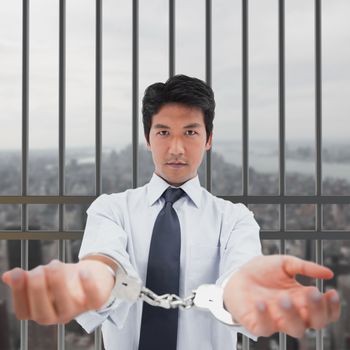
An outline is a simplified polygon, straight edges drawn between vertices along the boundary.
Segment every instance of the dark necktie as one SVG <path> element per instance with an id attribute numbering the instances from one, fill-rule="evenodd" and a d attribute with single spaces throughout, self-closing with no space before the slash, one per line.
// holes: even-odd
<path id="1" fill-rule="evenodd" d="M 146 283 L 146 287 L 160 295 L 168 293 L 179 295 L 180 259 L 181 237 L 179 219 L 173 207 L 173 203 L 177 201 L 185 192 L 180 188 L 168 188 L 163 194 L 165 201 L 164 206 L 158 215 L 155 222 L 152 235 L 149 253 Z M 144 303 L 142 315 L 139 348 L 139 350 L 176 350 L 177 338 L 178 316 L 178 309 L 165 309 Z"/>

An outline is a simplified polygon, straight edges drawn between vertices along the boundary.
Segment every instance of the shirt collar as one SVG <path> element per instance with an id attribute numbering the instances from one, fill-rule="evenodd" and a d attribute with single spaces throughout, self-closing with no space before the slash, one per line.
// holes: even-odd
<path id="1" fill-rule="evenodd" d="M 147 195 L 150 207 L 160 198 L 163 193 L 170 185 L 162 178 L 155 173 L 153 175 L 150 181 L 147 186 Z M 197 208 L 200 208 L 201 196 L 202 192 L 202 188 L 199 181 L 198 175 L 179 186 L 181 187 Z"/>

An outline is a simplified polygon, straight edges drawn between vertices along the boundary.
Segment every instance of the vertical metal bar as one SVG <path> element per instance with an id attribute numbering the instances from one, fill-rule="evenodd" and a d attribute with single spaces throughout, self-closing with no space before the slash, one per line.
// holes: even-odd
<path id="1" fill-rule="evenodd" d="M 96 29 L 95 68 L 95 112 L 95 143 L 96 163 L 95 161 L 96 170 L 95 181 L 96 179 L 95 187 L 95 191 L 96 195 L 101 194 L 102 188 L 102 175 L 101 171 L 102 149 L 102 0 L 96 0 Z"/>
<path id="2" fill-rule="evenodd" d="M 279 350 L 286 350 L 287 348 L 287 335 L 284 333 L 279 332 Z M 283 239 L 281 239 L 280 242 L 280 254 L 286 254 L 286 241 Z M 280 223 L 284 223 L 285 219 L 284 215 L 285 211 L 283 208 L 283 214 L 280 218 Z M 283 228 L 283 232 L 281 228 L 281 233 L 282 235 L 284 230 Z M 285 227 L 284 225 L 283 227 Z"/>
<path id="3" fill-rule="evenodd" d="M 249 74 L 248 76 L 249 68 L 249 25 L 248 0 L 242 0 L 242 150 L 243 148 L 242 173 L 243 195 L 248 197 L 249 177 L 249 172 L 248 170 L 249 164 L 248 160 L 249 134 Z M 242 346 L 243 350 L 249 350 L 249 339 L 243 335 L 242 338 Z"/>
<path id="4" fill-rule="evenodd" d="M 286 350 L 287 348 L 287 335 L 284 333 L 279 332 L 279 350 Z M 282 209 L 281 207 L 280 222 L 281 226 L 282 224 L 284 225 L 279 227 L 281 227 L 281 233 L 282 235 L 285 230 L 285 224 L 284 226 L 285 219 L 285 209 Z M 286 241 L 283 239 L 281 239 L 280 242 L 280 251 L 279 253 L 283 255 L 286 254 Z"/>
<path id="5" fill-rule="evenodd" d="M 28 0 L 23 0 L 22 36 L 22 169 L 21 188 L 22 196 L 26 196 L 28 191 L 28 145 L 29 135 L 28 131 L 29 117 L 29 4 L 30 4 Z M 28 321 L 24 321 L 20 321 L 20 336 L 21 344 L 20 346 L 21 350 L 28 350 Z M 21 267 L 26 270 L 28 269 L 28 240 L 21 240 Z M 22 231 L 26 231 L 28 227 L 28 209 L 26 204 L 22 204 L 21 227 Z"/>
<path id="6" fill-rule="evenodd" d="M 249 338 L 246 336 L 242 336 L 242 350 L 249 350 L 250 348 Z"/>
<path id="7" fill-rule="evenodd" d="M 249 97 L 249 77 L 248 72 L 249 66 L 248 59 L 249 61 L 248 42 L 249 37 L 248 26 L 248 0 L 242 0 L 242 133 L 243 131 L 242 140 L 243 157 L 242 164 L 242 173 L 243 193 L 244 197 L 248 195 L 249 177 L 248 169 L 249 165 L 248 157 L 249 137 Z"/>
<path id="8" fill-rule="evenodd" d="M 28 321 L 26 320 L 21 320 L 20 323 L 20 349 L 23 350 L 27 350 L 28 348 Z M 22 240 L 21 243 L 21 268 L 25 269 L 26 271 L 28 268 L 28 241 L 26 240 L 27 241 Z M 26 204 L 22 205 L 22 216 L 23 214 L 23 209 L 26 210 Z M 23 224 L 23 218 L 22 220 L 22 226 Z"/>
<path id="9" fill-rule="evenodd" d="M 323 265 L 323 241 L 321 240 L 317 240 L 315 241 L 316 259 L 316 263 Z M 316 335 L 316 350 L 323 350 L 324 346 L 323 336 L 324 332 L 322 328 L 321 330 L 317 330 Z M 316 281 L 316 285 L 319 290 L 323 292 L 323 280 L 317 279 Z M 322 205 L 318 204 L 317 206 L 318 208 Z"/>
<path id="10" fill-rule="evenodd" d="M 322 64 L 321 29 L 321 0 L 315 0 L 315 91 L 316 89 L 315 98 L 315 109 L 316 123 L 315 127 L 316 133 L 316 195 L 321 197 L 322 193 Z M 321 204 L 317 204 L 317 214 L 316 231 L 320 230 L 322 229 L 321 210 Z"/>
<path id="11" fill-rule="evenodd" d="M 212 86 L 212 0 L 206 0 L 206 83 L 210 86 Z M 208 150 L 206 154 L 206 188 L 210 193 L 212 186 L 211 171 L 211 150 Z"/>
<path id="12" fill-rule="evenodd" d="M 139 5 L 138 0 L 133 0 L 132 15 L 132 46 L 133 50 L 132 57 L 132 138 L 133 160 L 133 179 L 132 184 L 133 188 L 136 188 L 138 183 L 138 119 L 139 105 L 138 101 L 139 97 L 139 35 Z"/>
<path id="13" fill-rule="evenodd" d="M 65 192 L 65 130 L 66 108 L 66 0 L 60 0 L 59 19 L 59 182 L 58 187 L 60 196 L 63 196 Z M 63 230 L 64 226 L 63 217 L 63 207 L 61 203 L 59 206 L 59 229 Z"/>
<path id="14" fill-rule="evenodd" d="M 95 41 L 96 39 L 95 48 L 95 121 L 95 169 L 95 192 L 96 196 L 100 195 L 102 191 L 102 174 L 101 170 L 102 150 L 102 0 L 96 0 L 96 26 Z M 95 350 L 101 350 L 102 344 L 101 327 L 99 327 L 94 331 Z"/>
<path id="15" fill-rule="evenodd" d="M 94 332 L 94 349 L 97 350 L 101 350 L 102 348 L 102 335 L 101 326 L 99 326 Z"/>
<path id="16" fill-rule="evenodd" d="M 315 91 L 315 109 L 316 123 L 315 127 L 316 133 L 316 195 L 321 197 L 322 193 L 322 64 L 321 57 L 322 53 L 321 40 L 321 0 L 315 0 Z M 319 220 L 322 217 L 318 216 L 318 220 L 317 225 L 321 223 Z M 321 229 L 321 225 L 318 225 L 318 229 Z"/>
<path id="17" fill-rule="evenodd" d="M 278 29 L 279 47 L 278 52 L 279 56 L 278 60 L 279 64 L 279 192 L 280 196 L 285 196 L 285 4 L 284 0 L 279 0 L 278 15 Z M 282 236 L 286 229 L 285 224 L 285 205 L 280 203 L 280 229 Z M 286 334 L 280 332 L 279 337 L 279 350 L 286 350 Z M 280 253 L 285 255 L 286 251 L 285 240 L 281 238 L 280 245 Z"/>
<path id="18" fill-rule="evenodd" d="M 66 107 L 66 0 L 60 0 L 59 7 L 59 176 L 58 191 L 60 196 L 63 196 L 65 192 L 65 129 Z M 58 350 L 65 350 L 65 329 L 64 325 L 58 325 L 57 334 L 58 339 L 57 346 Z M 59 231 L 64 231 L 64 205 L 59 203 Z M 65 261 L 65 241 L 59 240 L 58 255 L 60 261 Z"/>
<path id="19" fill-rule="evenodd" d="M 169 0 L 169 77 L 170 77 L 174 76 L 175 72 L 175 0 Z"/>
<path id="20" fill-rule="evenodd" d="M 315 0 L 315 93 L 315 119 L 316 123 L 315 127 L 316 133 L 316 195 L 321 197 L 322 193 L 322 45 L 321 3 L 321 0 Z M 323 244 L 322 240 L 316 240 L 316 263 L 323 264 Z M 320 232 L 322 229 L 322 204 L 317 203 L 316 222 L 316 232 Z M 316 350 L 323 350 L 323 330 L 318 330 L 316 334 Z M 320 291 L 323 291 L 323 281 L 318 279 L 316 284 Z"/>
<path id="21" fill-rule="evenodd" d="M 57 329 L 57 349 L 60 350 L 64 350 L 65 348 L 65 325 L 63 324 L 58 324 Z M 64 262 L 65 260 L 66 241 L 64 240 L 59 240 L 58 255 L 59 260 Z"/>
<path id="22" fill-rule="evenodd" d="M 280 196 L 285 196 L 285 7 L 284 0 L 279 0 L 279 67 L 279 192 Z M 281 216 L 283 216 L 283 220 L 284 221 L 284 208 L 282 205 L 281 210 Z M 285 230 L 284 222 L 281 223 L 281 230 Z"/>

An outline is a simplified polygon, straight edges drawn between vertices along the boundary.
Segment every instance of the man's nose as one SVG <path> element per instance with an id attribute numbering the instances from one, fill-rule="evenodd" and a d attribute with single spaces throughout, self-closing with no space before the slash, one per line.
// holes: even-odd
<path id="1" fill-rule="evenodd" d="M 180 155 L 184 154 L 184 146 L 183 141 L 179 138 L 173 138 L 171 141 L 170 145 L 170 149 L 169 150 L 172 155 Z"/>

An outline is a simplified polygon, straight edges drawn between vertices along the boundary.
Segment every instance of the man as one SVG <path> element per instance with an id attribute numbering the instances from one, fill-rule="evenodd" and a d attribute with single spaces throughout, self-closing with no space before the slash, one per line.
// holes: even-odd
<path id="1" fill-rule="evenodd" d="M 151 151 L 155 168 L 151 181 L 140 188 L 97 198 L 87 211 L 88 217 L 80 254 L 80 263 L 66 264 L 55 261 L 28 272 L 18 269 L 5 273 L 3 279 L 12 289 L 16 316 L 21 319 L 32 319 L 42 324 L 65 323 L 75 317 L 88 332 L 101 324 L 106 349 L 140 350 L 157 349 L 235 349 L 236 331 L 216 320 L 210 313 L 194 309 L 184 310 L 163 310 L 138 301 L 133 303 L 118 299 L 109 299 L 115 280 L 110 270 L 125 269 L 129 275 L 139 277 L 147 287 L 159 294 L 170 292 L 185 297 L 201 284 L 215 284 L 224 288 L 224 304 L 234 320 L 242 325 L 242 333 L 267 336 L 279 330 L 300 338 L 307 327 L 320 328 L 339 317 L 339 299 L 335 290 L 322 294 L 314 287 L 302 287 L 295 279 L 296 273 L 318 278 L 332 278 L 332 272 L 327 268 L 289 256 L 260 256 L 259 228 L 250 211 L 243 204 L 235 204 L 215 197 L 200 186 L 197 173 L 204 154 L 211 147 L 215 103 L 212 89 L 200 80 L 181 75 L 170 78 L 166 83 L 156 83 L 147 88 L 143 101 L 143 122 L 147 147 Z"/>

